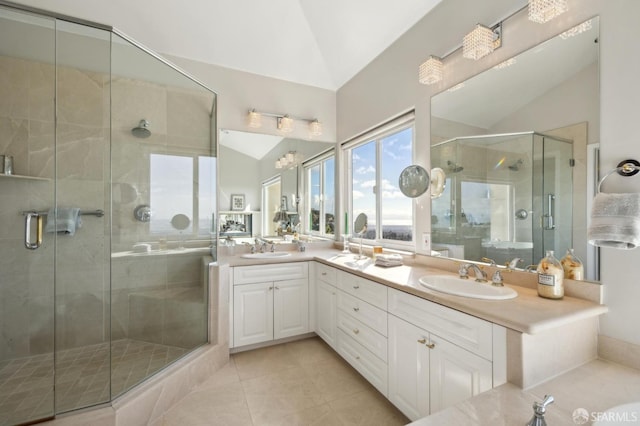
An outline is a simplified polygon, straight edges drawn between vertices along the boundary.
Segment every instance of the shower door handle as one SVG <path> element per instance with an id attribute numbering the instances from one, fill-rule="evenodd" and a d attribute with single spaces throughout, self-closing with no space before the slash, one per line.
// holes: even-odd
<path id="1" fill-rule="evenodd" d="M 547 197 L 547 214 L 543 215 L 547 219 L 547 223 L 544 228 L 547 230 L 554 230 L 555 228 L 554 218 L 555 202 L 555 195 L 550 193 L 549 193 Z"/>
<path id="2" fill-rule="evenodd" d="M 25 247 L 28 249 L 33 250 L 37 249 L 41 246 L 43 238 L 43 216 L 35 212 L 27 212 L 25 216 Z M 36 218 L 36 237 L 35 242 L 32 242 L 31 231 L 33 218 Z"/>

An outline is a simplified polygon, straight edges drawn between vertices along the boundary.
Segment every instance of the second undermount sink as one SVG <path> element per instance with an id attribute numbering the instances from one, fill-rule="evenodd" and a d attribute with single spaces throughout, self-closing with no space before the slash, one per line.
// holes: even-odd
<path id="1" fill-rule="evenodd" d="M 449 294 L 471 298 L 494 300 L 502 300 L 515 298 L 518 294 L 514 289 L 505 286 L 501 287 L 493 286 L 489 283 L 482 283 L 476 282 L 473 278 L 463 279 L 449 275 L 430 275 L 419 278 L 419 283 L 423 286 L 430 289 Z"/>
<path id="2" fill-rule="evenodd" d="M 254 259 L 264 259 L 279 258 L 291 256 L 291 252 L 280 251 L 276 251 L 274 252 L 252 253 L 243 254 L 241 257 L 245 258 Z"/>

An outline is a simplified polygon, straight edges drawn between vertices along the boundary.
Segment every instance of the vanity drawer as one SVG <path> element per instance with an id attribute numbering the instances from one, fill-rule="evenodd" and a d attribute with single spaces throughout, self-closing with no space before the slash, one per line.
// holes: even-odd
<path id="1" fill-rule="evenodd" d="M 341 330 L 337 330 L 337 352 L 359 372 L 364 377 L 386 397 L 388 394 L 388 373 L 387 364 L 374 355 Z"/>
<path id="2" fill-rule="evenodd" d="M 439 336 L 488 360 L 492 360 L 492 326 L 490 322 L 472 316 L 394 289 L 389 289 L 389 313 L 405 320 L 423 329 Z"/>
<path id="3" fill-rule="evenodd" d="M 335 286 L 337 285 L 336 280 L 336 276 L 337 270 L 330 266 L 325 265 L 321 263 L 316 263 L 316 279 L 324 282 L 331 285 Z"/>
<path id="4" fill-rule="evenodd" d="M 387 361 L 387 338 L 376 332 L 365 324 L 347 314 L 343 311 L 339 310 L 337 314 L 337 327 L 341 330 L 386 363 Z"/>
<path id="5" fill-rule="evenodd" d="M 263 265 L 241 266 L 234 268 L 233 277 L 233 285 L 275 281 L 280 281 L 298 279 L 304 279 L 308 278 L 308 262 L 297 262 L 295 263 L 284 263 Z"/>
<path id="6" fill-rule="evenodd" d="M 383 310 L 387 311 L 387 287 L 369 280 L 339 270 L 337 273 L 338 288 L 345 292 L 361 299 Z"/>
<path id="7" fill-rule="evenodd" d="M 341 310 L 362 322 L 384 336 L 387 336 L 387 313 L 384 311 L 370 304 L 343 291 L 338 291 L 337 300 L 337 307 Z"/>

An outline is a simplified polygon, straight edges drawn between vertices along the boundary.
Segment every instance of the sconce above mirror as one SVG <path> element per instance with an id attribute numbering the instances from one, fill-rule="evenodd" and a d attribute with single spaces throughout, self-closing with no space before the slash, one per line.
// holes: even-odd
<path id="1" fill-rule="evenodd" d="M 546 249 L 555 250 L 559 259 L 572 247 L 584 263 L 587 280 L 596 280 L 598 276 L 595 251 L 588 246 L 586 239 L 587 203 L 594 191 L 594 182 L 587 180 L 587 174 L 592 175 L 595 163 L 587 152 L 594 153 L 599 142 L 599 105 L 598 56 L 599 19 L 595 17 L 533 48 L 503 62 L 455 86 L 457 90 L 446 90 L 431 98 L 431 166 L 442 168 L 447 174 L 445 189 L 441 198 L 433 200 L 431 226 L 433 248 L 451 257 L 477 261 L 488 257 L 501 264 L 516 257 L 526 257 L 530 263 L 537 263 Z"/>

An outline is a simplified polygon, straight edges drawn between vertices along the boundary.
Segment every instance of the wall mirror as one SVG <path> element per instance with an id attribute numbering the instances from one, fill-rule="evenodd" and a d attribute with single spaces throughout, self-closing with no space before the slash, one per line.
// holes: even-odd
<path id="1" fill-rule="evenodd" d="M 304 140 L 281 136 L 222 129 L 220 133 L 219 144 L 219 232 L 221 236 L 228 236 L 249 238 L 257 236 L 276 237 L 278 227 L 297 223 L 304 199 L 304 190 L 301 180 L 303 162 L 332 147 L 335 143 L 318 141 Z M 244 209 L 240 211 L 231 211 L 230 200 L 232 194 L 244 194 Z M 273 219 L 287 217 L 287 224 Z M 277 214 L 283 209 L 283 205 L 287 215 Z M 287 163 L 280 161 L 284 157 Z M 279 160 L 278 169 L 275 165 Z"/>
<path id="2" fill-rule="evenodd" d="M 523 259 L 519 267 L 538 263 L 546 250 L 553 250 L 559 259 L 571 247 L 585 264 L 585 279 L 598 280 L 597 252 L 586 240 L 588 203 L 594 192 L 595 167 L 599 140 L 599 106 L 598 57 L 599 19 L 595 17 L 545 42 L 432 97 L 431 104 L 431 166 L 442 168 L 446 174 L 446 189 L 441 197 L 432 200 L 431 226 L 433 249 L 444 256 L 475 261 L 492 258 L 499 265 L 518 257 Z"/>

